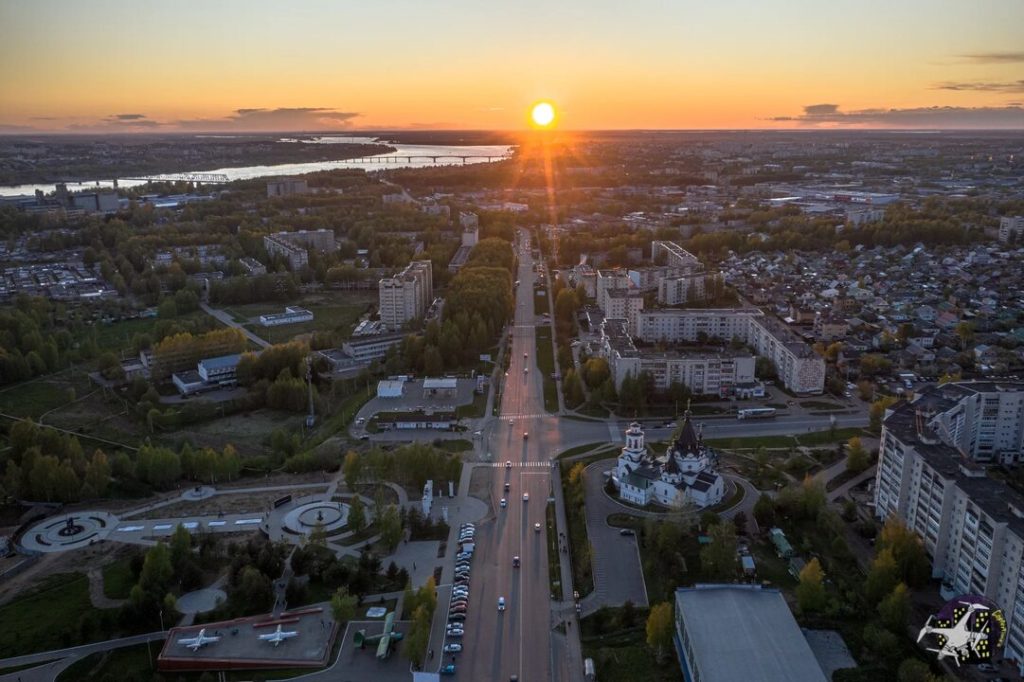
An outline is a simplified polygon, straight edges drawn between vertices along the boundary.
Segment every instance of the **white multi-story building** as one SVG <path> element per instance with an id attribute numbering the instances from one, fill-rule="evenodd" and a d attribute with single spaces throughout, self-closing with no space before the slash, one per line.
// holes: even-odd
<path id="1" fill-rule="evenodd" d="M 657 290 L 657 302 L 666 305 L 679 305 L 694 301 L 702 300 L 705 296 L 706 290 L 706 277 L 704 273 L 694 273 L 675 277 L 669 277 L 659 280 Z"/>
<path id="2" fill-rule="evenodd" d="M 313 313 L 307 309 L 294 306 L 288 306 L 283 313 L 264 314 L 259 317 L 260 324 L 265 327 L 278 326 L 313 321 L 314 317 Z"/>
<path id="3" fill-rule="evenodd" d="M 910 403 L 901 403 L 888 412 L 884 422 L 875 485 L 876 513 L 881 520 L 896 515 L 921 537 L 932 560 L 932 577 L 941 579 L 944 598 L 971 593 L 987 596 L 1002 609 L 1008 625 L 1004 657 L 1015 661 L 1024 675 L 1024 497 L 1004 482 L 989 478 L 979 461 L 1020 462 L 1024 448 L 1021 425 L 1024 420 L 1024 382 L 978 382 L 950 384 L 925 389 Z"/>
<path id="4" fill-rule="evenodd" d="M 774 363 L 780 380 L 787 389 L 798 394 L 820 394 L 824 391 L 825 361 L 780 321 L 753 308 L 733 309 L 674 309 L 641 311 L 637 316 L 635 325 L 630 332 L 643 341 L 658 342 L 702 341 L 705 337 L 727 340 L 737 339 L 753 348 L 758 355 L 766 357 Z"/>
<path id="5" fill-rule="evenodd" d="M 309 192 L 307 181 L 303 179 L 287 178 L 283 178 L 266 182 L 267 198 L 286 196 L 298 194 L 305 194 Z"/>
<path id="6" fill-rule="evenodd" d="M 602 311 L 607 319 L 617 319 L 626 320 L 628 329 L 635 328 L 639 314 L 643 311 L 644 298 L 642 292 L 634 289 L 611 289 L 604 292 Z"/>
<path id="7" fill-rule="evenodd" d="M 392 277 L 384 278 L 379 281 L 379 312 L 381 321 L 389 330 L 397 331 L 410 321 L 423 317 L 431 304 L 433 296 L 431 261 L 413 261 L 400 273 Z"/>
<path id="8" fill-rule="evenodd" d="M 629 277 L 628 271 L 620 269 L 611 270 L 607 269 L 601 269 L 596 272 L 595 285 L 595 297 L 597 304 L 608 318 L 607 307 L 608 307 L 607 296 L 608 292 L 615 290 L 623 290 L 631 288 L 631 281 Z"/>
<path id="9" fill-rule="evenodd" d="M 653 503 L 672 508 L 688 504 L 703 508 L 719 503 L 724 495 L 724 478 L 712 468 L 711 453 L 704 444 L 702 436 L 696 433 L 687 410 L 679 438 L 670 445 L 663 456 L 655 457 L 645 448 L 643 431 L 639 423 L 631 423 L 625 434 L 626 443 L 618 458 L 616 472 L 620 498 L 637 505 L 644 506 Z"/>
<path id="10" fill-rule="evenodd" d="M 998 238 L 1001 243 L 1006 243 L 1010 241 L 1011 235 L 1015 235 L 1018 243 L 1020 243 L 1024 237 L 1024 216 L 1018 216 L 1014 217 L 1002 217 L 1000 220 L 999 237 Z"/>
<path id="11" fill-rule="evenodd" d="M 626 330 L 625 320 L 606 319 L 602 325 L 601 352 L 607 360 L 616 389 L 620 389 L 627 376 L 638 377 L 642 372 L 652 376 L 655 390 L 664 391 L 677 382 L 687 386 L 693 393 L 701 395 L 727 396 L 735 394 L 738 387 L 754 387 L 755 359 L 749 352 L 734 351 L 727 349 L 703 350 L 694 349 L 669 352 L 638 350 Z"/>
<path id="12" fill-rule="evenodd" d="M 652 260 L 657 260 L 660 254 L 664 254 L 666 258 L 666 265 L 692 272 L 703 270 L 703 265 L 695 255 L 687 251 L 674 242 L 668 241 L 653 241 L 651 250 L 652 252 Z"/>

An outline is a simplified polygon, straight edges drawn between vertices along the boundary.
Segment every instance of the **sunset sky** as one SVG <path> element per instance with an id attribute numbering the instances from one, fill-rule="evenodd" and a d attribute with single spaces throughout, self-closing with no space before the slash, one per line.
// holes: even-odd
<path id="1" fill-rule="evenodd" d="M 541 98 L 554 102 L 559 111 L 559 126 L 570 129 L 663 128 L 951 127 L 1024 128 L 1024 1 L 1020 0 L 562 0 L 499 2 L 473 0 L 176 0 L 172 2 L 104 0 L 0 0 L 0 132 L 305 130 L 429 128 L 519 129 L 526 126 L 528 106 Z"/>

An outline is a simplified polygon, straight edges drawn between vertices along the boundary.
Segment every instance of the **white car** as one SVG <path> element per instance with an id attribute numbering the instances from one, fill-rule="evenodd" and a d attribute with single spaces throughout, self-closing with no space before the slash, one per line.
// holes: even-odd
<path id="1" fill-rule="evenodd" d="M 539 533 L 541 529 L 541 525 L 539 522 L 534 524 L 534 530 Z"/>
<path id="2" fill-rule="evenodd" d="M 506 607 L 505 597 L 499 597 L 498 602 L 498 611 L 504 611 Z"/>
<path id="3" fill-rule="evenodd" d="M 446 653 L 454 653 L 461 652 L 463 648 L 461 644 L 456 643 L 452 643 L 444 646 L 443 651 Z"/>
<path id="4" fill-rule="evenodd" d="M 507 506 L 507 499 L 505 498 L 501 498 L 500 503 L 500 507 L 502 508 L 506 508 Z"/>
<path id="5" fill-rule="evenodd" d="M 529 500 L 529 493 L 523 493 L 523 498 L 522 496 L 523 502 L 528 502 Z"/>

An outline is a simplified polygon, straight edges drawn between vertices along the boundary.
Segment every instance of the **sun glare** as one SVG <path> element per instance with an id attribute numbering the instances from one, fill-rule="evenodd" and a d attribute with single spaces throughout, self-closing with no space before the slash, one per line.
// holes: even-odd
<path id="1" fill-rule="evenodd" d="M 534 125 L 540 128 L 544 128 L 550 126 L 553 122 L 555 118 L 555 110 L 551 103 L 542 101 L 534 105 L 531 111 L 531 119 Z"/>

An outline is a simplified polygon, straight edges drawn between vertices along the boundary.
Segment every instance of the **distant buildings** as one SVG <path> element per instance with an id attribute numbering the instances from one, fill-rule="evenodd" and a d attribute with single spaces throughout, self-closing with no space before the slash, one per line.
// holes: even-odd
<path id="1" fill-rule="evenodd" d="M 1020 463 L 1024 458 L 1024 382 L 979 382 L 947 384 L 926 389 L 910 403 L 898 403 L 884 419 L 875 485 L 875 512 L 882 520 L 896 515 L 920 536 L 932 560 L 932 577 L 941 579 L 944 599 L 968 593 L 987 596 L 1002 609 L 1008 623 L 1004 657 L 1015 661 L 1024 675 L 1024 497 L 1005 483 L 988 477 L 980 462 Z"/>
<path id="2" fill-rule="evenodd" d="M 694 429 L 687 409 L 681 433 L 677 440 L 669 445 L 665 455 L 655 458 L 644 445 L 644 434 L 640 425 L 634 421 L 625 432 L 626 442 L 618 458 L 616 476 L 619 482 L 619 497 L 640 507 L 653 503 L 674 509 L 688 503 L 702 509 L 720 502 L 724 495 L 724 479 L 712 468 L 710 452 Z"/>
<path id="3" fill-rule="evenodd" d="M 720 585 L 699 584 L 693 587 L 676 589 L 675 596 L 676 649 L 680 656 L 684 680 L 705 682 L 826 682 L 826 678 L 803 632 L 795 621 L 783 595 L 778 589 L 736 584 Z"/>
<path id="4" fill-rule="evenodd" d="M 195 371 L 190 370 L 173 373 L 171 378 L 174 385 L 182 395 L 189 395 L 200 392 L 228 386 L 234 386 L 236 382 L 236 369 L 241 357 L 240 353 L 200 360 Z"/>
<path id="5" fill-rule="evenodd" d="M 301 194 L 305 194 L 309 192 L 307 181 L 302 179 L 283 178 L 266 182 L 267 197 L 270 198 Z"/>
<path id="6" fill-rule="evenodd" d="M 333 231 L 324 229 L 313 231 L 300 230 L 295 232 L 279 232 L 264 236 L 264 246 L 269 256 L 282 256 L 287 260 L 290 269 L 294 271 L 308 265 L 308 248 L 324 253 L 330 253 L 336 251 L 338 247 Z"/>
<path id="7" fill-rule="evenodd" d="M 448 268 L 450 272 L 455 273 L 459 271 L 466 263 L 473 248 L 479 242 L 479 228 L 474 225 L 463 229 L 460 245 L 450 262 Z M 468 215 L 463 212 L 459 217 L 466 215 Z M 467 214 L 475 217 L 475 214 Z"/>
<path id="8" fill-rule="evenodd" d="M 265 327 L 279 326 L 313 321 L 314 317 L 313 312 L 300 307 L 288 306 L 283 313 L 269 314 L 261 315 L 259 318 L 260 324 Z"/>
<path id="9" fill-rule="evenodd" d="M 1024 239 L 1024 216 L 1018 216 L 1014 217 L 1004 217 L 1000 219 L 999 236 L 998 235 L 999 242 L 1004 244 L 1009 243 L 1013 238 L 1019 245 Z"/>
<path id="10" fill-rule="evenodd" d="M 429 260 L 412 262 L 401 272 L 392 277 L 384 278 L 379 281 L 379 312 L 381 321 L 390 332 L 400 330 L 406 323 L 424 317 L 433 299 L 432 279 L 432 266 Z"/>
<path id="11" fill-rule="evenodd" d="M 256 259 L 249 257 L 244 257 L 238 260 L 241 265 L 246 271 L 247 275 L 252 276 L 258 276 L 267 274 L 267 270 L 265 266 Z"/>

